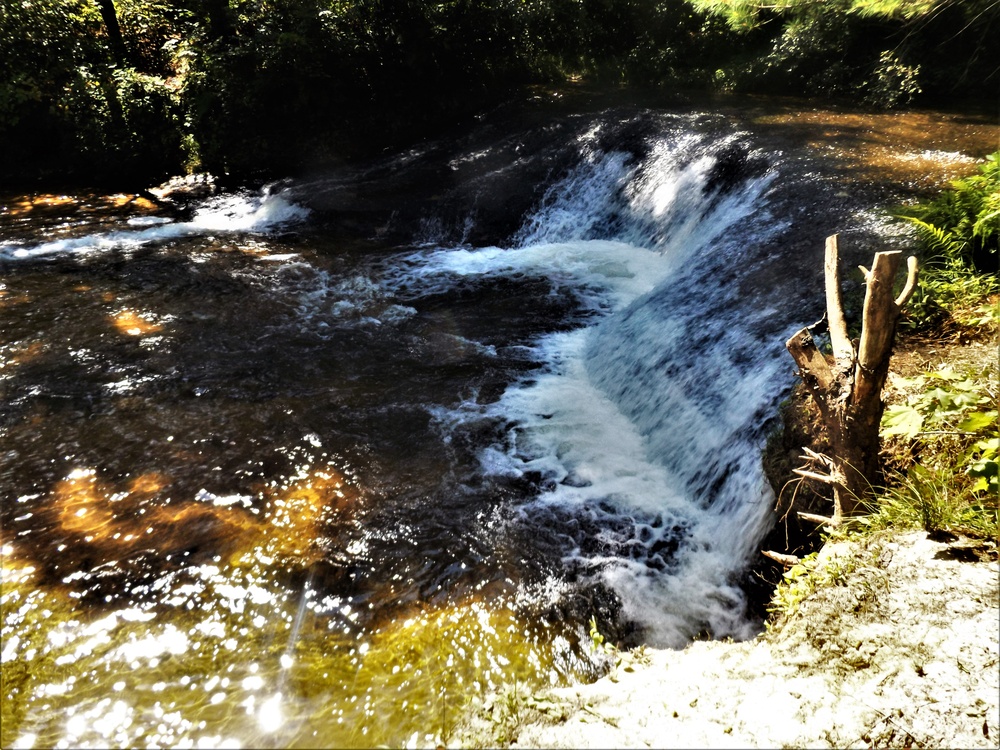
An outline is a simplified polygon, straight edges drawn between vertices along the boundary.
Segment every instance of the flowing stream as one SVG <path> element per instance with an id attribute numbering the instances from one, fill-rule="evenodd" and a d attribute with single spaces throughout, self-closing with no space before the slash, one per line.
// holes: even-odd
<path id="1" fill-rule="evenodd" d="M 466 705 L 514 683 L 534 688 L 597 676 L 603 666 L 586 633 L 591 616 L 612 640 L 677 648 L 698 637 L 751 638 L 758 630 L 741 585 L 749 559 L 773 522 L 773 495 L 762 474 L 760 452 L 794 372 L 782 342 L 820 314 L 822 239 L 836 230 L 859 257 L 906 238 L 873 208 L 909 196 L 928 173 L 937 179 L 969 170 L 997 132 L 985 123 L 926 113 L 893 119 L 756 104 L 708 110 L 547 105 L 495 116 L 448 140 L 297 180 L 158 207 L 124 196 L 11 197 L 0 219 L 0 444 L 2 588 L 3 747 L 174 747 L 425 745 L 447 740 Z M 891 135 L 857 132 L 865 122 Z"/>

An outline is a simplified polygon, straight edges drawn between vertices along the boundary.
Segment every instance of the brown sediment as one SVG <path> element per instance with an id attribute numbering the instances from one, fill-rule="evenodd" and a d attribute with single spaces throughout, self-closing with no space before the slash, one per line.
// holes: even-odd
<path id="1" fill-rule="evenodd" d="M 148 315 L 144 315 L 131 309 L 125 309 L 116 313 L 111 316 L 116 329 L 121 333 L 132 336 L 144 336 L 156 333 L 162 330 L 163 326 L 150 320 Z"/>
<path id="2" fill-rule="evenodd" d="M 976 161 L 996 150 L 1000 139 L 1000 124 L 986 117 L 914 111 L 883 113 L 831 108 L 810 110 L 791 109 L 785 112 L 762 114 L 754 119 L 755 125 L 776 126 L 779 130 L 792 131 L 813 150 L 830 157 L 842 169 L 850 171 L 855 179 L 885 182 L 888 177 L 896 183 L 919 189 L 937 188 L 948 181 L 974 171 Z"/>
<path id="3" fill-rule="evenodd" d="M 313 472 L 272 497 L 265 508 L 265 522 L 270 526 L 270 538 L 267 546 L 276 554 L 294 556 L 308 563 L 318 559 L 323 552 L 317 542 L 319 528 L 323 523 L 342 521 L 344 515 L 360 497 L 358 491 L 347 484 L 342 476 L 329 470 Z"/>
<path id="4" fill-rule="evenodd" d="M 334 471 L 315 471 L 265 500 L 262 519 L 246 508 L 200 501 L 173 503 L 166 495 L 172 482 L 167 475 L 153 471 L 134 478 L 120 489 L 98 478 L 95 470 L 76 470 L 55 486 L 47 510 L 67 543 L 73 543 L 94 564 L 115 560 L 139 550 L 151 550 L 163 558 L 190 549 L 208 549 L 212 555 L 236 561 L 248 554 L 263 554 L 287 559 L 300 566 L 317 561 L 324 552 L 318 542 L 325 526 L 344 522 L 361 494 Z"/>
<path id="5" fill-rule="evenodd" d="M 18 197 L 12 200 L 0 203 L 0 218 L 4 215 L 18 217 L 37 212 L 57 211 L 61 216 L 69 209 L 85 213 L 102 212 L 114 209 L 128 209 L 143 212 L 156 211 L 159 207 L 154 202 L 140 195 L 119 193 L 110 195 L 72 195 L 36 194 Z"/>

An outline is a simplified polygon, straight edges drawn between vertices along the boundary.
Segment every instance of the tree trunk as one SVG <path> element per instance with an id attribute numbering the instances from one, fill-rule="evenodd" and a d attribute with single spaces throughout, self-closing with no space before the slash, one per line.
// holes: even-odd
<path id="1" fill-rule="evenodd" d="M 209 33 L 212 39 L 217 40 L 230 40 L 233 36 L 233 29 L 228 0 L 205 0 L 204 4 L 204 8 L 209 20 Z"/>
<path id="2" fill-rule="evenodd" d="M 819 409 L 830 438 L 830 457 L 806 451 L 809 464 L 795 471 L 799 476 L 832 486 L 834 498 L 833 524 L 852 512 L 881 482 L 879 427 L 883 411 L 882 390 L 887 377 L 896 323 L 904 305 L 915 289 L 918 271 L 916 257 L 908 258 L 908 274 L 904 290 L 893 299 L 893 282 L 903 259 L 900 251 L 877 252 L 871 270 L 861 267 L 866 283 L 861 338 L 856 342 L 850 341 L 841 303 L 837 235 L 826 240 L 825 275 L 827 314 L 833 357 L 825 356 L 817 347 L 807 326 L 786 341 L 786 346 L 800 368 L 800 374 Z"/>
<path id="3" fill-rule="evenodd" d="M 120 67 L 126 67 L 128 63 L 128 53 L 121 32 L 113 0 L 99 0 L 99 6 L 108 36 L 111 48 L 116 64 Z"/>

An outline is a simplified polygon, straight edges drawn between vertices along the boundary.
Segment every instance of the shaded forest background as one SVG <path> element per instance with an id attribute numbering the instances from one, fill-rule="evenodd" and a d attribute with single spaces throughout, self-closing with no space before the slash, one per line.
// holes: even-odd
<path id="1" fill-rule="evenodd" d="M 0 182 L 23 189 L 37 183 L 144 186 L 173 174 L 200 169 L 242 180 L 292 173 L 419 140 L 518 95 L 528 87 L 569 81 L 654 88 L 667 94 L 726 92 L 821 96 L 882 108 L 979 102 L 989 106 L 1000 100 L 1000 0 L 445 0 L 4 0 L 0 25 Z"/>

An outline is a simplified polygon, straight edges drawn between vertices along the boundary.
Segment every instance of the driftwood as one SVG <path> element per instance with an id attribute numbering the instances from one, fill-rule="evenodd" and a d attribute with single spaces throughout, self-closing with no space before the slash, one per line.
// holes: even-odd
<path id="1" fill-rule="evenodd" d="M 801 562 L 801 560 L 798 556 L 794 555 L 779 553 L 768 550 L 761 550 L 762 555 L 775 561 L 783 565 L 784 567 L 789 568 Z"/>
<path id="2" fill-rule="evenodd" d="M 786 341 L 786 347 L 798 365 L 801 377 L 818 407 L 830 439 L 830 455 L 824 455 L 805 449 L 805 465 L 795 471 L 803 478 L 829 485 L 833 489 L 834 511 L 832 518 L 816 516 L 806 520 L 838 525 L 844 515 L 850 515 L 881 480 L 879 426 L 883 411 L 882 390 L 887 377 L 896 322 L 916 286 L 918 272 L 917 259 L 912 256 L 908 259 L 908 273 L 904 288 L 898 296 L 893 297 L 893 284 L 903 259 L 901 251 L 877 252 L 871 270 L 860 266 L 866 285 L 860 340 L 850 340 L 841 301 L 837 235 L 826 240 L 825 269 L 826 305 L 832 356 L 819 351 L 808 326 Z"/>

